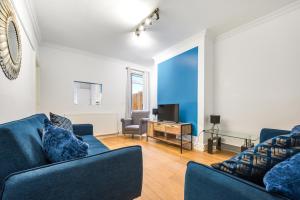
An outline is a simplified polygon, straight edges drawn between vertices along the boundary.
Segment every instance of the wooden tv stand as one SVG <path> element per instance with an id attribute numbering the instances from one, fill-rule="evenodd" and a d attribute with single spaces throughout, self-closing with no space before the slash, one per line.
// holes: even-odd
<path id="1" fill-rule="evenodd" d="M 189 123 L 182 123 L 168 122 L 152 121 L 148 121 L 147 137 L 147 141 L 148 141 L 148 137 L 174 145 L 180 146 L 180 150 L 181 154 L 184 146 L 184 145 L 189 144 L 191 150 L 193 149 L 192 134 L 192 125 Z M 187 136 L 191 138 L 189 140 L 185 137 L 183 136 Z"/>

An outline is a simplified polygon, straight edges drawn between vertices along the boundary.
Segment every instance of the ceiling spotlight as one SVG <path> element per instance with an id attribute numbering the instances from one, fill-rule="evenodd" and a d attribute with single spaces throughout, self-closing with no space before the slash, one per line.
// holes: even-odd
<path id="1" fill-rule="evenodd" d="M 140 25 L 138 28 L 139 31 L 144 31 L 145 30 L 145 26 L 144 25 Z"/>
<path id="2" fill-rule="evenodd" d="M 152 24 L 152 19 L 150 18 L 146 18 L 145 21 L 145 25 L 147 25 L 147 26 Z"/>
<path id="3" fill-rule="evenodd" d="M 159 18 L 159 12 L 157 11 L 158 12 L 154 12 L 152 16 L 153 21 L 154 20 L 158 20 Z"/>
<path id="4" fill-rule="evenodd" d="M 153 22 L 158 20 L 159 18 L 159 8 L 156 8 L 154 11 L 138 24 L 137 29 L 136 27 L 134 31 L 136 36 L 140 36 L 141 32 L 146 30 L 147 27 L 153 24 Z"/>

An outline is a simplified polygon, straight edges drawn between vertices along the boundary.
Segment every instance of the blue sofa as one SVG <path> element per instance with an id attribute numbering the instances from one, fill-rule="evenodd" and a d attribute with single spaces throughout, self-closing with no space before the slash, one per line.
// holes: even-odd
<path id="1" fill-rule="evenodd" d="M 220 171 L 208 166 L 204 165 L 194 162 L 189 162 L 187 168 L 185 179 L 185 187 L 184 194 L 185 200 L 215 200 L 219 199 L 226 200 L 241 200 L 239 199 L 248 200 L 267 200 L 288 199 L 282 196 L 268 193 L 264 187 L 255 184 L 231 175 Z M 289 134 L 290 131 L 271 129 L 262 129 L 260 135 L 260 143 L 275 136 Z"/>
<path id="2" fill-rule="evenodd" d="M 0 125 L 0 199 L 3 200 L 100 200 L 126 200 L 133 199 L 141 195 L 143 167 L 142 166 L 142 152 L 140 146 L 135 146 L 117 149 L 118 150 L 110 150 L 93 136 L 93 126 L 88 124 L 80 125 L 74 125 L 74 133 L 81 136 L 89 145 L 88 157 L 62 162 L 50 164 L 45 157 L 42 148 L 38 129 L 43 128 L 43 122 L 47 117 L 43 114 L 38 114 L 27 118 Z"/>

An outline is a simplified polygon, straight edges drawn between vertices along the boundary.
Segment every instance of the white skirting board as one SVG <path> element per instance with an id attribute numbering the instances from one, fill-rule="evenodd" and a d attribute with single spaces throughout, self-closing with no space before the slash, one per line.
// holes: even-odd
<path id="1" fill-rule="evenodd" d="M 66 118 L 67 117 L 71 120 L 73 124 L 93 124 L 94 131 L 94 135 L 99 135 L 114 134 L 119 132 L 119 117 L 118 113 L 82 113 L 78 114 L 66 114 Z"/>

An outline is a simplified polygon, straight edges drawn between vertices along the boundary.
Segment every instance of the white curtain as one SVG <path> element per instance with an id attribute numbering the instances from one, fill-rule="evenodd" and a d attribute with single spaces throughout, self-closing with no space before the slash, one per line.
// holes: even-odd
<path id="1" fill-rule="evenodd" d="M 126 103 L 125 114 L 125 118 L 131 118 L 131 93 L 132 95 L 131 86 L 131 76 L 132 70 L 129 68 L 127 68 L 127 77 L 126 92 Z"/>
<path id="2" fill-rule="evenodd" d="M 149 94 L 149 72 L 147 72 L 145 71 L 143 75 L 144 83 L 143 99 L 143 110 L 145 110 L 149 111 L 150 107 Z"/>

